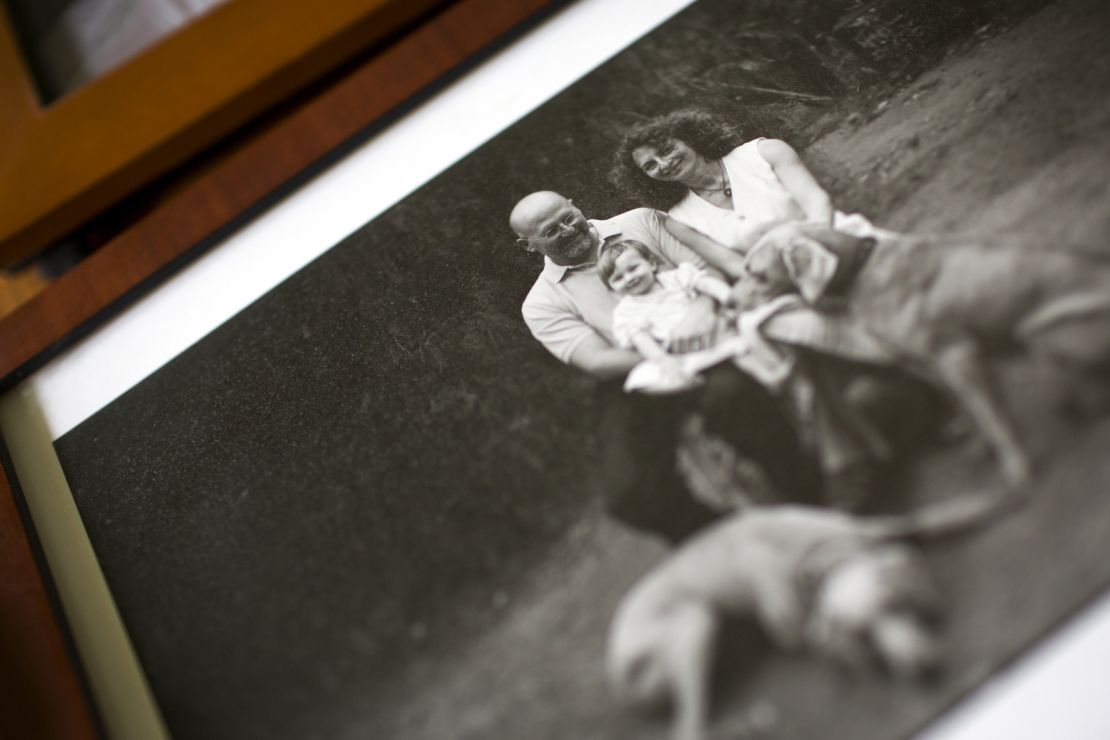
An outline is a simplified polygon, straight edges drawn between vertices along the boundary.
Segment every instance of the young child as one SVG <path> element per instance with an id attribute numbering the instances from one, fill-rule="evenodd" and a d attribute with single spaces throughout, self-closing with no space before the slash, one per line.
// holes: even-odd
<path id="1" fill-rule="evenodd" d="M 769 387 L 777 388 L 791 372 L 792 358 L 778 353 L 768 345 L 754 347 L 734 332 L 728 333 L 711 349 L 680 355 L 669 354 L 665 348 L 673 330 L 699 295 L 709 295 L 725 308 L 732 303 L 731 289 L 727 283 L 686 262 L 673 269 L 660 269 L 659 261 L 645 245 L 627 238 L 604 246 L 598 261 L 598 275 L 609 289 L 622 296 L 613 313 L 613 332 L 619 346 L 636 349 L 645 360 L 629 374 L 624 389 L 663 392 L 684 388 L 696 382 L 698 372 L 726 360 L 732 360 L 741 368 Z"/>

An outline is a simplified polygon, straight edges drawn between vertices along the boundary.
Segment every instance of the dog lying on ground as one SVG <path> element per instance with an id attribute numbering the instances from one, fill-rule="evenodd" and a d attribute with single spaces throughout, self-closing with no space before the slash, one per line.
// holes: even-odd
<path id="1" fill-rule="evenodd" d="M 766 233 L 746 256 L 733 293 L 739 308 L 749 310 L 779 299 L 781 311 L 765 311 L 758 330 L 763 336 L 854 359 L 900 366 L 923 376 L 949 392 L 996 454 L 1006 480 L 1015 486 L 1027 480 L 1031 465 L 982 361 L 983 350 L 1019 348 L 1063 366 L 1077 378 L 1105 382 L 1110 364 L 1110 262 L 1061 250 L 1039 250 L 968 243 L 942 243 L 922 237 L 906 237 L 876 242 L 850 236 L 816 224 L 788 223 Z M 836 265 L 851 266 L 847 277 Z"/>
<path id="2" fill-rule="evenodd" d="M 752 615 L 778 648 L 806 650 L 857 668 L 877 661 L 895 676 L 912 679 L 927 675 L 938 664 L 939 650 L 928 618 L 938 610 L 937 596 L 919 554 L 905 543 L 910 538 L 933 537 L 981 523 L 1006 500 L 998 495 L 979 495 L 939 503 L 904 516 L 862 518 L 830 510 L 797 505 L 755 507 L 733 515 L 703 530 L 646 574 L 622 599 L 611 622 L 606 667 L 609 684 L 616 697 L 626 704 L 645 708 L 669 702 L 674 707 L 674 740 L 699 740 L 707 726 L 710 672 L 719 625 L 724 615 Z"/>

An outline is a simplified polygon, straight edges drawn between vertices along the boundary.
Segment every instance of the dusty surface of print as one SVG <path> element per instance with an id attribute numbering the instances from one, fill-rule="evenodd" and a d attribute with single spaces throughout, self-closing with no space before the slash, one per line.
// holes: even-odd
<path id="1" fill-rule="evenodd" d="M 953 3 L 700 1 L 407 198 L 59 441 L 58 452 L 144 667 L 175 737 L 617 738 L 897 738 L 916 732 L 1110 585 L 1108 361 L 1110 357 L 1110 52 L 1104 42 L 1110 11 L 1094 0 Z M 718 131 L 730 143 L 707 155 L 693 138 Z"/>

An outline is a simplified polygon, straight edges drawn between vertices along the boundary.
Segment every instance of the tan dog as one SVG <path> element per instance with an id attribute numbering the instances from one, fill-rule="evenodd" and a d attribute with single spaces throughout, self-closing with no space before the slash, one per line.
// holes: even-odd
<path id="1" fill-rule="evenodd" d="M 1006 481 L 1016 485 L 1028 478 L 1030 465 L 1004 406 L 999 401 L 981 359 L 985 346 L 1017 347 L 1093 377 L 1104 374 L 1110 359 L 1110 262 L 1059 250 L 1040 250 L 967 243 L 941 243 L 920 237 L 880 241 L 858 239 L 818 225 L 789 223 L 769 231 L 750 252 L 733 294 L 741 308 L 750 309 L 789 292 L 799 294 L 799 301 L 763 323 L 761 331 L 768 337 L 804 344 L 821 351 L 902 366 L 925 377 L 949 391 L 997 455 Z M 805 303 L 831 324 L 823 331 L 803 331 Z M 829 333 L 851 341 L 825 342 Z M 848 271 L 829 268 L 837 262 Z"/>
<path id="2" fill-rule="evenodd" d="M 901 517 L 860 518 L 840 512 L 804 506 L 757 507 L 734 515 L 705 529 L 648 572 L 622 599 L 611 623 L 606 668 L 611 690 L 623 703 L 644 708 L 670 702 L 675 710 L 674 739 L 695 740 L 704 736 L 708 714 L 709 679 L 717 633 L 722 615 L 753 615 L 777 646 L 787 650 L 803 648 L 852 666 L 863 666 L 877 658 L 894 676 L 917 678 L 937 665 L 937 642 L 925 618 L 937 609 L 937 597 L 920 557 L 902 541 L 914 536 L 934 536 L 982 522 L 1004 500 L 999 496 L 973 496 L 938 504 Z"/>

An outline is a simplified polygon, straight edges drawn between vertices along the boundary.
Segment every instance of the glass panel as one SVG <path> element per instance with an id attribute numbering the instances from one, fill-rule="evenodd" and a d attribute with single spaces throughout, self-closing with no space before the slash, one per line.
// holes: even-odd
<path id="1" fill-rule="evenodd" d="M 49 103 L 117 66 L 226 0 L 7 0 L 6 4 L 27 57 L 43 103 Z"/>

